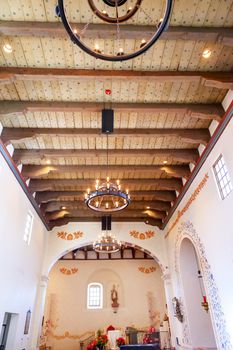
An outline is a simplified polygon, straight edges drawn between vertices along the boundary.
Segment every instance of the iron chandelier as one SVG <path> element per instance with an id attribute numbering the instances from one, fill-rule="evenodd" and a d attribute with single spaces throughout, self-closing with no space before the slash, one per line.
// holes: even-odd
<path id="1" fill-rule="evenodd" d="M 92 210 L 100 212 L 109 213 L 123 210 L 132 202 L 130 197 L 129 190 L 124 191 L 121 189 L 120 180 L 116 180 L 116 182 L 110 180 L 109 176 L 107 176 L 106 181 L 100 184 L 100 182 L 97 178 L 95 186 L 95 190 L 91 191 L 89 187 L 84 196 L 86 205 Z M 106 134 L 107 138 L 107 156 L 106 169 L 108 173 L 108 134 Z"/>
<path id="2" fill-rule="evenodd" d="M 103 253 L 108 253 L 108 254 L 117 252 L 118 251 L 121 249 L 121 245 L 120 241 L 117 241 L 114 234 L 111 233 L 106 230 L 106 232 L 102 232 L 101 236 L 100 234 L 97 240 L 93 242 L 93 248 L 96 252 Z"/>
<path id="3" fill-rule="evenodd" d="M 159 38 L 163 32 L 167 29 L 169 20 L 171 13 L 173 0 L 164 0 L 165 6 L 164 5 L 165 10 L 161 17 L 156 19 L 143 8 L 145 1 L 141 0 L 86 0 L 88 3 L 92 11 L 92 16 L 89 22 L 84 25 L 82 29 L 78 30 L 68 17 L 67 13 L 71 12 L 68 7 L 70 0 L 58 0 L 58 4 L 56 8 L 56 14 L 60 17 L 65 28 L 73 43 L 79 46 L 86 53 L 96 58 L 108 61 L 125 61 L 136 57 L 146 52 Z M 135 44 L 131 45 L 131 51 L 129 48 L 130 44 L 124 43 L 124 35 L 122 35 L 125 24 L 138 13 L 142 13 L 146 18 L 154 27 L 153 33 L 144 33 L 145 37 L 139 32 Z M 87 34 L 88 28 L 96 17 L 103 22 L 109 25 L 104 28 L 105 38 L 107 31 L 111 32 L 110 36 L 113 41 L 113 48 L 103 49 L 97 39 L 102 36 L 97 30 L 95 41 L 89 39 Z"/>

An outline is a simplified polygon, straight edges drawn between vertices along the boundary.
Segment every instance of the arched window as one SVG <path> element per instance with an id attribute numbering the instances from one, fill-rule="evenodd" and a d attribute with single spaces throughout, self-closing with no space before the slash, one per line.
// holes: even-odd
<path id="1" fill-rule="evenodd" d="M 87 308 L 90 309 L 101 309 L 103 306 L 103 288 L 102 284 L 94 282 L 95 283 L 92 283 L 88 284 L 87 297 Z"/>

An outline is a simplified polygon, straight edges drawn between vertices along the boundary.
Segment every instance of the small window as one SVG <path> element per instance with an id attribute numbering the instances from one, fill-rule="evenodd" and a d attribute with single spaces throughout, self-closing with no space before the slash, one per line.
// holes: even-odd
<path id="1" fill-rule="evenodd" d="M 213 168 L 218 187 L 220 195 L 222 200 L 226 198 L 229 195 L 233 188 L 230 176 L 223 157 L 221 154 L 220 156 L 217 160 L 213 166 Z"/>
<path id="2" fill-rule="evenodd" d="M 29 246 L 31 237 L 33 222 L 33 218 L 34 218 L 31 212 L 28 212 L 27 215 L 26 223 L 25 228 L 23 239 Z"/>
<path id="3" fill-rule="evenodd" d="M 103 304 L 103 288 L 102 284 L 98 283 L 91 283 L 88 285 L 87 302 L 87 308 L 90 309 L 98 309 L 102 308 Z"/>

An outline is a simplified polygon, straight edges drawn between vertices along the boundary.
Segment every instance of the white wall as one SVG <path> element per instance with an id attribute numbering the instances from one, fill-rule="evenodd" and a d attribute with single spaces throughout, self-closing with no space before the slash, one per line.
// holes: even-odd
<path id="1" fill-rule="evenodd" d="M 0 290 L 0 327 L 1 327 L 5 312 L 18 314 L 14 345 L 11 346 L 11 350 L 29 349 L 29 344 L 32 331 L 32 326 L 28 335 L 24 335 L 24 327 L 26 314 L 29 309 L 32 311 L 32 316 L 31 325 L 33 321 L 36 293 L 41 274 L 43 255 L 45 244 L 45 229 L 41 221 L 35 212 L 26 196 L 2 156 L 0 154 L 0 251 L 0 279 L 1 283 Z M 29 209 L 34 216 L 34 221 L 31 241 L 29 247 L 23 240 L 26 218 Z"/>
<path id="2" fill-rule="evenodd" d="M 69 332 L 70 335 L 80 336 L 88 332 L 100 329 L 105 329 L 111 324 L 115 327 L 123 329 L 127 326 L 134 326 L 138 328 L 155 325 L 158 329 L 166 311 L 166 305 L 163 282 L 161 278 L 162 273 L 159 266 L 152 260 L 147 261 L 143 260 L 91 261 L 61 261 L 56 263 L 50 273 L 47 294 L 47 309 L 44 313 L 57 328 L 50 328 L 54 335 L 48 337 L 47 345 L 52 345 L 54 350 L 76 350 L 79 346 L 79 340 L 66 337 L 59 339 L 53 336 L 64 336 L 65 332 Z M 87 309 L 87 285 L 92 282 L 97 282 L 103 284 L 103 308 L 96 310 Z M 118 292 L 118 301 L 120 305 L 117 313 L 113 313 L 111 305 L 111 290 L 114 284 Z M 74 268 L 78 268 L 78 272 L 73 275 L 65 275 L 59 271 L 64 267 L 68 269 Z M 139 271 L 138 267 L 155 267 L 156 271 L 149 273 L 144 273 Z M 149 307 L 155 316 L 154 320 L 150 320 Z"/>
<path id="3" fill-rule="evenodd" d="M 181 233 L 190 230 L 191 224 L 192 228 L 200 239 L 203 246 L 204 252 L 200 248 L 200 255 L 203 264 L 207 266 L 207 270 L 211 272 L 205 282 L 207 286 L 207 297 L 215 302 L 210 303 L 210 314 L 215 321 L 215 329 L 218 333 L 218 347 L 223 348 L 219 341 L 226 342 L 226 350 L 231 348 L 227 338 L 226 332 L 228 333 L 232 346 L 233 342 L 233 304 L 232 300 L 233 292 L 233 222 L 232 218 L 233 210 L 233 191 L 225 200 L 221 200 L 217 189 L 212 167 L 220 154 L 223 154 L 228 169 L 233 182 L 233 121 L 232 119 L 201 169 L 172 218 L 167 226 L 165 233 L 167 233 L 177 216 L 178 211 L 181 211 L 200 182 L 208 172 L 209 177 L 206 184 L 189 208 L 180 218 L 179 222 L 170 233 L 166 241 L 170 267 L 172 274 L 172 284 L 174 292 L 177 296 L 183 298 L 182 290 L 180 288 L 179 275 L 175 269 L 175 249 L 178 237 Z M 184 336 L 189 331 L 175 319 L 175 333 L 181 343 Z M 214 283 L 216 283 L 217 289 L 212 288 Z M 232 100 L 229 93 L 228 100 Z M 178 258 L 178 271 L 180 262 Z M 216 323 L 218 323 L 218 331 L 216 328 Z M 185 229 L 184 223 L 188 224 Z M 184 305 L 186 301 L 183 299 Z"/>

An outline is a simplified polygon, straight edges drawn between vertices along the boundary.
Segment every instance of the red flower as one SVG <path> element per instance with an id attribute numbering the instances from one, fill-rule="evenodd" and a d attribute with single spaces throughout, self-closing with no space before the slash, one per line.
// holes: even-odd
<path id="1" fill-rule="evenodd" d="M 125 339 L 121 337 L 120 337 L 116 339 L 116 344 L 119 348 L 121 345 L 125 345 Z"/>

